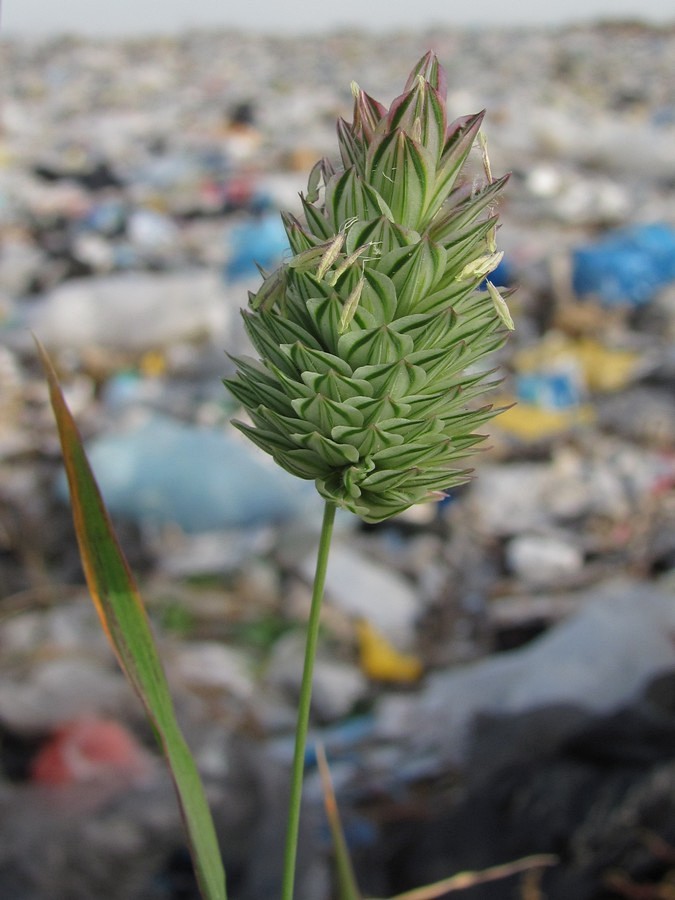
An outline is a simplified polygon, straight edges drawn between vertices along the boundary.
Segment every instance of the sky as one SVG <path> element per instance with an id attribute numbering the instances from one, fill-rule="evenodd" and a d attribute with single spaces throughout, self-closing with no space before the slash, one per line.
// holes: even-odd
<path id="1" fill-rule="evenodd" d="M 421 29 L 436 25 L 450 26 L 511 25 L 556 25 L 576 21 L 585 22 L 603 19 L 639 19 L 656 23 L 675 20 L 675 11 L 668 0 L 567 0 L 563 3 L 550 3 L 544 0 L 408 0 L 216 0 L 35 0 L 0 0 L 0 33 L 41 36 L 62 32 L 102 35 L 139 34 L 154 32 L 173 32 L 188 28 L 239 28 L 270 33 L 324 32 L 334 27 L 359 27 L 384 31 L 402 27 Z"/>

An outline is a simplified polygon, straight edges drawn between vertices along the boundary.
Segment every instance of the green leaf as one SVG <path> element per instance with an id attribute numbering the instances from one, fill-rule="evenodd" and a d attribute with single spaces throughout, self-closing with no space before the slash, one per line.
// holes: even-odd
<path id="1" fill-rule="evenodd" d="M 361 308 L 370 312 L 378 323 L 387 324 L 391 323 L 396 314 L 397 299 L 395 286 L 389 277 L 371 268 L 366 268 L 364 272 L 365 282 L 361 300 Z"/>
<path id="2" fill-rule="evenodd" d="M 309 372 L 324 373 L 335 371 L 347 377 L 353 376 L 352 369 L 346 362 L 335 355 L 322 351 L 310 349 L 300 342 L 281 345 L 281 349 L 292 361 L 296 368 L 298 373 Z"/>
<path id="3" fill-rule="evenodd" d="M 256 408 L 259 404 L 264 404 L 282 416 L 293 412 L 290 403 L 290 398 L 276 387 L 270 387 L 263 381 L 244 377 L 241 369 L 234 378 L 224 380 L 225 385 L 233 396 L 237 400 L 247 409 Z"/>
<path id="4" fill-rule="evenodd" d="M 335 355 L 337 349 L 337 342 L 339 334 L 339 327 L 342 314 L 343 304 L 338 294 L 334 292 L 330 298 L 312 298 L 307 301 L 306 306 L 314 324 L 314 333 L 323 345 L 323 349 Z"/>
<path id="5" fill-rule="evenodd" d="M 313 166 L 308 179 L 307 200 L 310 203 L 315 203 L 319 197 L 319 190 L 322 179 L 324 173 L 323 160 L 319 160 Z"/>
<path id="6" fill-rule="evenodd" d="M 299 418 L 315 426 L 313 430 L 317 429 L 324 435 L 330 435 L 334 426 L 341 425 L 352 427 L 361 425 L 363 418 L 362 414 L 351 406 L 333 401 L 323 395 L 319 394 L 310 398 L 292 401 L 293 408 Z"/>
<path id="7" fill-rule="evenodd" d="M 413 228 L 419 227 L 422 212 L 425 208 L 434 176 L 434 161 L 430 153 L 410 136 L 401 133 L 396 145 L 395 172 L 393 188 L 389 196 L 384 195 L 395 219 L 401 225 Z"/>
<path id="8" fill-rule="evenodd" d="M 368 243 L 369 247 L 368 257 L 372 259 L 378 259 L 395 249 L 410 246 L 420 241 L 420 234 L 413 229 L 405 228 L 391 221 L 387 215 L 376 218 L 367 223 L 356 223 L 348 233 L 347 247 L 360 244 Z"/>
<path id="9" fill-rule="evenodd" d="M 346 509 L 359 516 L 365 516 L 368 512 L 368 506 L 359 504 L 357 499 L 360 491 L 348 476 L 346 482 L 342 472 L 338 473 L 333 472 L 329 476 L 315 479 L 316 488 L 321 497 L 341 508 Z M 350 472 L 349 468 L 343 471 Z"/>
<path id="10" fill-rule="evenodd" d="M 292 253 L 295 255 L 302 253 L 316 246 L 320 242 L 315 235 L 307 232 L 295 216 L 291 213 L 282 211 L 281 214 L 282 221 L 289 243 Z"/>
<path id="11" fill-rule="evenodd" d="M 464 341 L 456 341 L 453 335 L 448 335 L 443 344 L 425 349 L 420 348 L 409 356 L 409 361 L 423 367 L 429 379 L 433 378 L 436 371 L 448 372 L 453 369 L 458 370 L 466 369 L 472 360 L 472 355 L 470 349 Z"/>
<path id="12" fill-rule="evenodd" d="M 259 316 L 260 321 L 268 333 L 275 339 L 278 344 L 285 343 L 291 343 L 295 341 L 300 341 L 307 346 L 317 350 L 321 350 L 321 346 L 314 336 L 304 328 L 293 321 L 288 317 L 281 316 L 274 312 L 267 313 L 261 312 Z"/>
<path id="13" fill-rule="evenodd" d="M 453 329 L 457 318 L 456 313 L 450 305 L 439 311 L 427 314 L 414 314 L 397 319 L 392 326 L 398 333 L 410 335 L 414 343 L 415 353 L 423 351 L 447 348 L 449 344 L 455 345 L 456 341 Z M 418 359 L 411 360 L 418 363 Z"/>
<path id="14" fill-rule="evenodd" d="M 418 312 L 418 304 L 431 291 L 444 274 L 448 254 L 443 247 L 423 238 L 419 243 L 399 251 L 393 251 L 378 261 L 377 270 L 386 274 L 393 282 L 397 295 L 397 318 Z"/>
<path id="15" fill-rule="evenodd" d="M 481 341 L 493 334 L 499 325 L 499 320 L 490 303 L 490 307 L 479 309 L 470 309 L 460 312 L 454 331 L 454 336 L 457 341 L 465 341 L 473 355 L 484 356 L 487 351 Z M 500 335 L 495 338 L 498 343 L 503 339 Z"/>
<path id="16" fill-rule="evenodd" d="M 378 365 L 368 365 L 362 366 L 355 370 L 353 374 L 356 379 L 366 379 L 373 387 L 374 393 L 382 396 L 388 394 L 390 400 L 405 400 L 407 394 L 415 394 L 426 385 L 426 374 L 421 367 L 410 364 L 404 359 L 397 362 Z"/>
<path id="17" fill-rule="evenodd" d="M 372 235 L 373 231 L 378 227 L 380 216 L 365 221 L 359 220 L 354 221 L 350 226 L 346 235 L 345 252 L 351 254 L 361 247 L 372 247 L 374 243 Z"/>
<path id="18" fill-rule="evenodd" d="M 483 220 L 472 223 L 470 227 L 459 230 L 452 228 L 431 228 L 430 237 L 437 243 L 442 244 L 453 256 L 453 271 L 458 271 L 454 264 L 455 256 L 468 252 L 470 258 L 472 251 L 468 248 L 475 247 L 474 256 L 478 256 L 482 252 L 488 252 L 488 235 L 494 228 L 498 220 L 496 215 Z"/>
<path id="19" fill-rule="evenodd" d="M 490 404 L 474 410 L 456 410 L 453 414 L 449 414 L 444 417 L 444 432 L 452 439 L 453 445 L 464 437 L 469 436 L 473 436 L 474 429 L 480 427 L 494 417 L 503 410 L 495 408 Z"/>
<path id="20" fill-rule="evenodd" d="M 369 181 L 389 206 L 395 222 L 402 226 L 417 229 L 419 225 L 421 216 L 427 205 L 433 184 L 435 169 L 435 161 L 429 152 L 417 141 L 398 128 L 372 144 L 368 152 L 366 166 Z"/>
<path id="21" fill-rule="evenodd" d="M 353 130 L 356 137 L 362 141 L 371 141 L 374 132 L 387 112 L 386 107 L 365 92 L 359 89 L 357 84 L 352 82 L 352 92 L 354 97 Z"/>
<path id="22" fill-rule="evenodd" d="M 297 380 L 296 376 L 290 378 L 282 371 L 269 364 L 271 370 L 275 375 L 278 380 L 279 385 L 290 400 L 309 397 L 314 393 L 307 385 L 303 379 Z M 271 404 L 264 402 L 264 405 L 270 406 Z"/>
<path id="23" fill-rule="evenodd" d="M 238 400 L 247 408 L 256 408 L 260 403 L 271 408 L 281 415 L 292 415 L 291 398 L 308 396 L 312 393 L 305 385 L 287 377 L 270 362 L 269 371 L 261 368 L 263 364 L 245 357 L 231 357 L 239 369 L 234 377 L 223 382 L 233 395 Z"/>
<path id="24" fill-rule="evenodd" d="M 476 285 L 468 282 L 460 282 L 450 278 L 450 283 L 445 285 L 445 274 L 440 282 L 434 286 L 433 292 L 419 298 L 415 305 L 414 314 L 426 314 L 441 313 L 450 306 L 458 313 L 461 303 L 467 298 L 474 294 Z"/>
<path id="25" fill-rule="evenodd" d="M 305 479 L 312 479 L 328 475 L 331 470 L 331 466 L 321 455 L 316 453 L 313 449 L 300 446 L 302 435 L 289 432 L 286 437 L 275 430 L 254 427 L 234 419 L 230 422 L 257 446 L 265 452 L 272 456 L 276 463 L 293 475 Z"/>
<path id="26" fill-rule="evenodd" d="M 411 88 L 392 100 L 387 116 L 387 130 L 392 131 L 398 129 L 410 133 L 414 126 L 416 121 L 420 120 L 424 105 L 424 94 L 426 90 L 425 80 L 417 78 Z"/>
<path id="27" fill-rule="evenodd" d="M 336 426 L 332 431 L 332 438 L 342 443 L 349 443 L 354 445 L 362 457 L 368 457 L 382 449 L 399 445 L 403 443 L 404 437 L 391 431 L 387 430 L 388 422 L 380 425 L 370 425 L 351 428 L 346 426 Z"/>
<path id="28" fill-rule="evenodd" d="M 422 131 L 422 143 L 435 161 L 439 158 L 447 129 L 446 109 L 443 95 L 430 85 L 425 92 L 425 101 L 421 119 Z"/>
<path id="29" fill-rule="evenodd" d="M 444 214 L 439 214 L 430 226 L 429 235 L 436 241 L 437 230 L 442 233 L 438 239 L 443 242 L 442 234 L 446 231 L 460 231 L 475 221 L 479 214 L 486 208 L 490 211 L 498 202 L 498 196 L 511 176 L 507 174 L 489 184 L 485 184 L 476 190 L 471 184 L 464 184 L 451 192 L 447 201 Z"/>
<path id="30" fill-rule="evenodd" d="M 268 276 L 265 279 L 258 291 L 254 294 L 249 293 L 249 304 L 252 310 L 262 309 L 271 309 L 276 303 L 283 304 L 287 282 L 287 270 L 285 266 L 281 265 Z"/>
<path id="31" fill-rule="evenodd" d="M 425 441 L 415 444 L 405 444 L 379 451 L 373 457 L 378 469 L 389 470 L 402 470 L 412 466 L 417 466 L 428 460 L 436 460 L 447 455 L 447 440 L 441 435 L 434 434 L 429 442 Z"/>
<path id="32" fill-rule="evenodd" d="M 364 424 L 377 423 L 385 419 L 404 418 L 410 413 L 411 408 L 410 404 L 394 400 L 390 395 L 371 397 L 357 397 L 347 402 L 363 413 L 364 417 Z M 373 388 L 369 385 L 371 392 Z"/>
<path id="33" fill-rule="evenodd" d="M 302 381 L 316 393 L 320 393 L 334 401 L 341 403 L 356 397 L 372 397 L 372 387 L 368 382 L 345 377 L 333 371 L 322 374 L 306 372 L 302 376 Z"/>
<path id="34" fill-rule="evenodd" d="M 243 316 L 244 326 L 253 345 L 264 360 L 279 368 L 287 375 L 291 377 L 295 376 L 295 369 L 287 354 L 283 353 L 278 340 L 268 329 L 259 314 L 244 312 Z"/>
<path id="35" fill-rule="evenodd" d="M 281 453 L 274 460 L 289 473 L 306 480 L 314 480 L 321 477 L 325 477 L 333 470 L 326 462 L 313 451 L 303 448 L 298 448 Z"/>
<path id="36" fill-rule="evenodd" d="M 307 312 L 305 304 L 309 299 L 319 297 L 331 297 L 334 289 L 327 282 L 317 279 L 314 273 L 310 271 L 301 271 L 290 267 L 287 272 L 287 292 L 286 301 L 288 308 L 287 314 L 301 322 L 306 319 L 306 324 L 311 325 L 311 318 Z"/>
<path id="37" fill-rule="evenodd" d="M 359 461 L 359 454 L 355 447 L 349 444 L 340 444 L 318 433 L 318 431 L 308 435 L 297 436 L 298 441 L 307 449 L 313 450 L 329 467 L 340 468 L 349 463 L 355 463 Z"/>
<path id="38" fill-rule="evenodd" d="M 441 97 L 445 97 L 447 93 L 447 81 L 444 69 L 440 64 L 436 54 L 432 51 L 428 51 L 418 62 L 411 72 L 405 86 L 406 91 L 411 89 L 420 76 L 439 92 Z"/>
<path id="39" fill-rule="evenodd" d="M 441 418 L 435 416 L 420 420 L 405 419 L 396 421 L 383 422 L 381 426 L 393 435 L 400 435 L 403 441 L 412 443 L 430 436 L 434 434 L 440 434 L 443 430 L 444 424 Z"/>
<path id="40" fill-rule="evenodd" d="M 327 240 L 333 235 L 333 231 L 329 222 L 325 215 L 304 197 L 301 197 L 301 200 L 307 226 L 314 236 L 323 241 Z"/>
<path id="41" fill-rule="evenodd" d="M 225 877 L 212 819 L 198 771 L 176 720 L 172 701 L 144 606 L 117 539 L 84 450 L 76 425 L 62 394 L 54 368 L 43 346 L 36 340 L 39 356 L 47 377 L 51 402 L 58 428 L 69 486 L 74 523 L 87 584 L 102 625 L 126 677 L 144 705 L 169 766 L 176 789 L 188 837 L 199 888 L 205 900 L 226 900 Z"/>
<path id="42" fill-rule="evenodd" d="M 285 452 L 296 448 L 296 444 L 291 438 L 290 434 L 286 435 L 276 430 L 269 429 L 265 429 L 259 426 L 254 427 L 236 419 L 232 419 L 231 424 L 250 439 L 256 445 L 276 459 L 279 455 Z"/>
<path id="43" fill-rule="evenodd" d="M 343 118 L 339 118 L 337 124 L 338 143 L 344 168 L 347 169 L 353 166 L 360 175 L 364 175 L 364 166 L 365 154 L 363 142 L 358 139 L 351 127 Z"/>
<path id="44" fill-rule="evenodd" d="M 464 117 L 458 120 L 450 126 L 436 174 L 435 185 L 424 213 L 425 223 L 430 223 L 449 195 L 480 129 L 484 116 L 483 112 L 472 116 Z"/>
<path id="45" fill-rule="evenodd" d="M 306 434 L 316 430 L 312 424 L 301 419 L 294 415 L 280 415 L 270 408 L 260 404 L 257 408 L 250 410 L 250 415 L 253 422 L 262 433 L 271 429 L 280 435 L 280 441 L 289 449 L 294 449 L 294 434 Z"/>
<path id="46" fill-rule="evenodd" d="M 378 468 L 362 480 L 362 488 L 374 491 L 388 491 L 409 483 L 411 473 L 411 469 L 400 469 L 396 468 L 392 469 Z"/>
<path id="47" fill-rule="evenodd" d="M 418 78 L 411 90 L 407 91 L 392 102 L 387 118 L 388 127 L 392 130 L 401 129 L 419 141 L 428 152 L 435 168 L 446 139 L 447 122 L 444 99 L 436 89 L 423 79 Z"/>
<path id="48" fill-rule="evenodd" d="M 329 183 L 326 190 L 326 208 L 329 214 L 331 223 L 336 233 L 352 220 L 368 220 L 383 214 L 379 204 L 376 192 L 371 185 L 365 182 L 358 173 L 355 167 L 351 167 L 340 175 L 333 178 Z"/>
<path id="49" fill-rule="evenodd" d="M 374 329 L 366 331 L 352 331 L 341 336 L 338 342 L 338 354 L 348 362 L 353 369 L 362 366 L 396 362 L 413 351 L 414 343 L 410 336 L 396 333 L 385 324 Z"/>
<path id="50" fill-rule="evenodd" d="M 386 199 L 394 184 L 396 147 L 401 132 L 395 130 L 385 132 L 377 136 L 368 147 L 366 162 L 366 180 L 371 185 Z"/>

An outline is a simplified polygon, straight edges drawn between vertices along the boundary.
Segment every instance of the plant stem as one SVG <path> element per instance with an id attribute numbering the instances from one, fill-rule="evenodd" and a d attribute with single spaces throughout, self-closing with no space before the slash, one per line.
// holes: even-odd
<path id="1" fill-rule="evenodd" d="M 327 501 L 325 505 L 314 579 L 311 605 L 305 649 L 304 667 L 298 707 L 288 818 L 282 891 L 282 900 L 293 900 L 295 873 L 304 772 L 306 744 L 310 712 L 314 664 L 318 640 L 320 617 L 330 546 L 336 509 L 335 504 Z"/>

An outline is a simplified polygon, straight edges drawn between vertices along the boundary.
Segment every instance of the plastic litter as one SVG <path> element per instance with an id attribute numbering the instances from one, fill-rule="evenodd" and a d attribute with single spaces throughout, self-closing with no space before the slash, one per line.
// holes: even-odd
<path id="1" fill-rule="evenodd" d="M 637 307 L 649 302 L 659 290 L 675 280 L 675 230 L 664 224 L 655 223 L 634 226 L 618 231 L 593 244 L 576 249 L 573 253 L 573 289 L 580 296 L 593 295 L 609 306 L 622 304 Z"/>
<path id="2" fill-rule="evenodd" d="M 520 713 L 542 707 L 568 705 L 601 713 L 613 712 L 631 699 L 656 675 L 672 669 L 672 651 L 667 637 L 674 621 L 671 591 L 626 580 L 607 584 L 587 592 L 579 612 L 541 637 L 520 649 L 496 655 L 472 665 L 431 675 L 421 694 L 411 698 L 390 697 L 379 706 L 376 726 L 381 736 L 407 741 L 417 755 L 433 749 L 449 762 L 460 763 L 467 749 L 470 730 L 477 717 L 486 713 Z"/>
<path id="3" fill-rule="evenodd" d="M 496 419 L 495 428 L 525 440 L 549 437 L 577 426 L 592 423 L 596 417 L 595 408 L 589 401 L 594 394 L 619 391 L 629 386 L 651 366 L 651 361 L 645 353 L 620 347 L 610 347 L 591 337 L 570 338 L 559 332 L 548 332 L 539 343 L 518 353 L 513 361 L 516 371 L 514 382 L 517 404 Z"/>
<path id="4" fill-rule="evenodd" d="M 359 649 L 360 666 L 365 674 L 371 679 L 386 682 L 406 684 L 418 681 L 423 672 L 423 667 L 419 658 L 414 655 L 400 652 L 380 633 L 367 620 L 358 620 L 356 627 Z"/>
<path id="5" fill-rule="evenodd" d="M 35 782 L 56 787 L 70 784 L 113 779 L 127 783 L 142 780 L 150 775 L 154 768 L 150 755 L 145 751 L 127 728 L 115 720 L 85 717 L 68 723 L 59 728 L 42 747 L 33 761 L 31 768 L 31 778 Z"/>
<path id="6" fill-rule="evenodd" d="M 334 116 L 348 110 L 351 78 L 383 97 L 399 83 L 401 59 L 418 55 L 420 34 L 377 37 L 344 32 L 326 41 L 274 40 L 212 30 L 156 40 L 2 40 L 7 74 L 0 167 L 0 354 L 0 536 L 3 670 L 0 680 L 0 818 L 7 822 L 4 860 L 35 874 L 22 892 L 15 888 L 12 864 L 1 869 L 0 896 L 122 900 L 176 892 L 146 878 L 164 866 L 170 847 L 157 828 L 183 842 L 172 794 L 159 809 L 139 790 L 106 821 L 86 815 L 86 829 L 67 831 L 68 818 L 33 801 L 61 792 L 8 781 L 5 735 L 31 741 L 85 714 L 135 722 L 135 700 L 109 658 L 96 622 L 85 628 L 58 603 L 39 607 L 45 574 L 56 587 L 71 582 L 77 559 L 67 512 L 47 488 L 58 466 L 53 423 L 30 348 L 30 328 L 53 351 L 94 458 L 124 544 L 152 567 L 146 596 L 167 652 L 166 659 L 200 764 L 212 778 L 220 821 L 240 820 L 222 833 L 223 845 L 250 855 L 255 876 L 240 893 L 262 900 L 274 880 L 285 778 L 270 776 L 278 739 L 289 763 L 302 641 L 320 506 L 304 511 L 316 496 L 311 483 L 277 484 L 279 472 L 213 426 L 226 418 L 226 350 L 238 356 L 248 347 L 237 311 L 260 281 L 255 262 L 270 269 L 283 259 L 285 240 L 274 208 L 300 213 L 298 195 L 315 160 L 334 151 Z M 447 798 L 444 762 L 462 763 L 461 741 L 478 716 L 541 712 L 547 725 L 529 733 L 526 751 L 539 753 L 561 726 L 560 704 L 598 705 L 599 711 L 634 697 L 644 678 L 672 668 L 671 616 L 653 616 L 649 582 L 662 578 L 665 608 L 672 611 L 675 516 L 673 500 L 675 329 L 673 106 L 664 93 L 672 78 L 675 36 L 666 29 L 602 25 L 585 29 L 435 31 L 433 45 L 454 70 L 450 100 L 457 115 L 486 106 L 493 172 L 512 171 L 499 241 L 507 256 L 490 280 L 502 288 L 517 279 L 514 338 L 496 358 L 515 406 L 495 421 L 474 482 L 455 492 L 444 509 L 430 503 L 377 529 L 363 529 L 351 518 L 333 549 L 312 721 L 336 723 L 317 735 L 327 743 L 347 827 L 354 823 L 354 800 L 422 805 L 424 796 Z M 611 594 L 627 571 L 639 577 L 626 600 L 595 609 L 596 583 Z M 283 648 L 251 637 L 266 632 L 296 636 L 277 680 L 269 678 Z M 262 562 L 278 589 L 241 588 L 242 574 Z M 502 630 L 525 652 L 489 654 L 490 636 Z M 383 729 L 397 702 L 413 710 L 398 729 Z M 246 777 L 227 748 L 229 734 L 244 750 Z M 565 633 L 551 628 L 577 611 L 586 617 Z M 549 644 L 530 646 L 533 619 Z M 76 784 L 63 791 L 71 798 L 100 786 Z M 367 707 L 375 721 L 342 718 Z M 485 176 L 478 154 L 471 161 L 478 185 Z M 148 834 L 129 855 L 140 822 Z M 501 741 L 515 760 L 523 745 Z M 462 773 L 482 779 L 481 763 Z M 329 890 L 297 891 L 314 900 Z M 388 854 L 375 848 L 366 865 Z"/>
<path id="7" fill-rule="evenodd" d="M 189 533 L 194 533 L 280 522 L 307 515 L 320 502 L 309 482 L 306 491 L 298 488 L 296 480 L 281 470 L 259 461 L 241 441 L 217 429 L 188 425 L 160 416 L 150 416 L 125 432 L 99 437 L 86 449 L 101 490 L 111 513 L 145 525 L 164 526 L 172 524 Z M 65 497 L 65 484 L 63 478 L 59 482 L 59 493 Z"/>
<path id="8" fill-rule="evenodd" d="M 69 280 L 59 285 L 36 303 L 22 311 L 23 326 L 37 333 L 47 346 L 80 349 L 93 345 L 140 350 L 154 349 L 195 336 L 212 335 L 222 336 L 232 315 L 227 305 L 223 287 L 216 274 L 205 269 L 192 268 L 168 273 L 133 272 Z"/>
<path id="9" fill-rule="evenodd" d="M 229 257 L 224 268 L 224 278 L 231 282 L 249 278 L 257 274 L 259 265 L 266 270 L 270 270 L 280 263 L 284 254 L 289 250 L 288 240 L 277 212 L 269 212 L 236 226 L 230 236 Z"/>

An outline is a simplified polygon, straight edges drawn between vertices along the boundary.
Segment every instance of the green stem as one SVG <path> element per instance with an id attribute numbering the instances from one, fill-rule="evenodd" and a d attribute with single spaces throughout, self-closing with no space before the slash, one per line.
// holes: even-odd
<path id="1" fill-rule="evenodd" d="M 283 875 L 282 900 L 293 900 L 296 862 L 304 772 L 306 745 L 310 711 L 314 664 L 318 640 L 320 617 L 330 546 L 336 509 L 335 504 L 326 501 L 318 550 L 307 636 L 306 640 L 304 665 L 295 736 L 295 746 L 291 779 L 291 784 Z"/>

